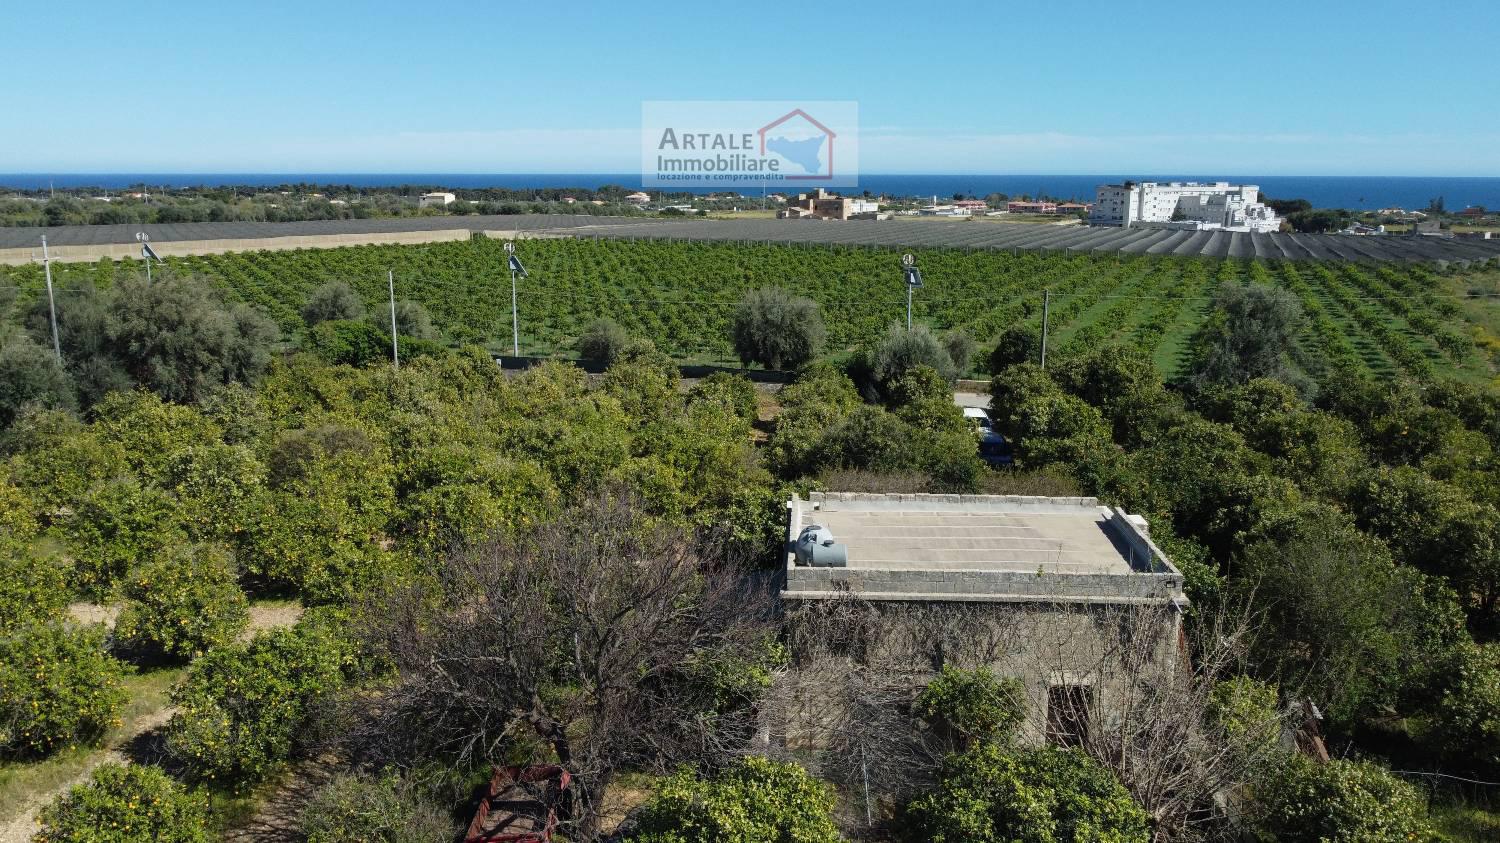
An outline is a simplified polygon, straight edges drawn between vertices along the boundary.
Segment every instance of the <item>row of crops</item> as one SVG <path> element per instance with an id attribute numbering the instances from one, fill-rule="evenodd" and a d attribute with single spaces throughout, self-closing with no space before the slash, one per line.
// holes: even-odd
<path id="1" fill-rule="evenodd" d="M 1385 374 L 1403 372 L 1420 378 L 1443 372 L 1475 380 L 1491 376 L 1493 339 L 1483 327 L 1466 323 L 1458 303 L 1433 271 L 1422 266 L 1042 253 L 937 248 L 915 251 L 927 284 L 914 297 L 914 318 L 940 329 L 963 328 L 984 343 L 1018 321 L 1041 326 L 1043 290 L 1048 291 L 1049 348 L 1064 353 L 1110 343 L 1128 344 L 1150 354 L 1170 374 L 1181 365 L 1189 337 L 1204 317 L 1215 287 L 1226 282 L 1252 281 L 1285 287 L 1300 300 L 1309 320 L 1291 355 L 1314 375 L 1338 360 Z M 864 343 L 904 316 L 906 298 L 896 250 L 879 247 L 607 240 L 561 238 L 524 240 L 519 250 L 531 275 L 518 288 L 523 353 L 566 352 L 589 321 L 607 316 L 680 358 L 729 360 L 731 353 L 726 337 L 731 310 L 746 290 L 765 285 L 782 286 L 820 302 L 833 352 Z M 386 271 L 393 272 L 399 296 L 422 302 L 449 340 L 509 345 L 510 282 L 500 242 L 480 238 L 470 242 L 248 253 L 168 259 L 172 272 L 201 276 L 233 298 L 252 303 L 273 317 L 289 337 L 300 330 L 299 306 L 310 291 L 329 280 L 349 281 L 374 307 L 386 299 Z M 80 285 L 109 283 L 117 274 L 139 272 L 137 261 L 56 266 L 62 300 Z M 0 284 L 18 287 L 23 298 L 40 290 L 40 267 L 0 268 Z"/>

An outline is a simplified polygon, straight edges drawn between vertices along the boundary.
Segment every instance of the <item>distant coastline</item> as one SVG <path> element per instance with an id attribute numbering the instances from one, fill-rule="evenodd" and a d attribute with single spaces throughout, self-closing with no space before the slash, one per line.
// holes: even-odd
<path id="1" fill-rule="evenodd" d="M 867 190 L 876 195 L 951 197 L 954 193 L 981 197 L 998 192 L 1013 196 L 1042 194 L 1063 199 L 1092 200 L 1097 184 L 1127 179 L 1148 180 L 1226 181 L 1259 185 L 1264 195 L 1279 199 L 1304 198 L 1317 207 L 1375 210 L 1388 207 L 1423 209 L 1432 198 L 1442 197 L 1449 211 L 1476 205 L 1500 209 L 1500 177 L 1289 176 L 1219 175 L 1170 175 L 1131 173 L 1090 175 L 1032 175 L 870 174 L 863 177 L 859 187 L 842 192 L 857 193 Z M 464 189 L 503 188 L 522 190 L 552 188 L 596 189 L 610 184 L 639 188 L 639 173 L 565 174 L 323 173 L 220 173 L 186 174 L 151 173 L 0 174 L 0 190 L 80 189 L 120 190 L 140 184 L 158 187 L 181 187 L 235 185 L 269 187 L 285 184 L 349 185 L 361 188 L 412 186 Z M 765 193 L 787 192 L 787 186 L 766 185 Z M 739 191 L 754 200 L 761 190 L 741 187 Z M 683 191 L 710 194 L 710 187 Z"/>

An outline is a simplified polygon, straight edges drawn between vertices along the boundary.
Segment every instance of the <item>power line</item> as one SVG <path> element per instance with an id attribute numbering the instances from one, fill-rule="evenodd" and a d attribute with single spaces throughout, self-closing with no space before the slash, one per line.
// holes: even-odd
<path id="1" fill-rule="evenodd" d="M 1474 779 L 1442 773 L 1422 771 L 1391 770 L 1392 774 L 1422 776 L 1447 779 L 1473 784 L 1487 786 L 1495 786 L 1500 787 L 1500 782 L 1486 781 Z"/>

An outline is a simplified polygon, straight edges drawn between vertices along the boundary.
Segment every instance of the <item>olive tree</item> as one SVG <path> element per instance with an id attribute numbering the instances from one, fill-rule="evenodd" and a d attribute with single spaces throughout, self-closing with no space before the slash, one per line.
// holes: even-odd
<path id="1" fill-rule="evenodd" d="M 326 321 L 351 321 L 363 319 L 366 313 L 366 305 L 359 295 L 346 281 L 329 281 L 314 289 L 308 296 L 301 310 L 301 314 L 305 323 L 310 327 Z"/>
<path id="2" fill-rule="evenodd" d="M 110 297 L 110 314 L 107 324 L 108 350 L 136 385 L 146 387 L 168 401 L 191 402 L 200 400 L 214 388 L 227 383 L 252 383 L 269 363 L 270 345 L 276 336 L 276 328 L 264 315 L 245 304 L 225 304 L 212 287 L 199 279 L 168 276 L 149 283 L 142 279 L 129 278 L 118 282 Z"/>
<path id="3" fill-rule="evenodd" d="M 1239 384 L 1257 378 L 1273 378 L 1285 381 L 1300 379 L 1287 355 L 1304 320 L 1302 308 L 1295 295 L 1286 290 L 1257 284 L 1224 283 L 1215 291 L 1211 315 L 1193 336 L 1189 380 L 1198 387 Z"/>
<path id="4" fill-rule="evenodd" d="M 72 379 L 51 350 L 42 347 L 22 335 L 11 339 L 0 346 L 0 430 L 8 427 L 25 407 L 32 405 L 48 408 L 72 409 L 76 403 Z"/>
<path id="5" fill-rule="evenodd" d="M 623 327 L 613 320 L 605 318 L 601 318 L 592 322 L 580 337 L 578 343 L 578 351 L 582 359 L 607 368 L 623 357 L 626 349 L 630 343 L 630 338 Z"/>
<path id="6" fill-rule="evenodd" d="M 944 342 L 923 325 L 916 325 L 910 330 L 899 324 L 892 324 L 868 352 L 868 363 L 872 377 L 884 389 L 895 383 L 915 366 L 926 366 L 936 371 L 944 381 L 951 383 L 957 377 L 958 369 Z"/>
<path id="7" fill-rule="evenodd" d="M 743 365 L 757 363 L 769 369 L 798 369 L 818 355 L 823 343 L 825 331 L 817 303 L 807 298 L 794 296 L 780 288 L 765 287 L 746 293 L 732 316 L 731 341 Z"/>
<path id="8" fill-rule="evenodd" d="M 416 301 L 402 300 L 396 303 L 395 312 L 396 330 L 400 336 L 423 340 L 437 340 L 440 333 L 433 324 L 431 315 L 425 307 Z M 386 323 L 382 322 L 382 328 Z"/>

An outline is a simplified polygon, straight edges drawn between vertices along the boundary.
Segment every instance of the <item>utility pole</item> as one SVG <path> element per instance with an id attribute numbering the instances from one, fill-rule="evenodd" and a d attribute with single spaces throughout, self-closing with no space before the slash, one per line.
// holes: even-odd
<path id="1" fill-rule="evenodd" d="M 41 235 L 41 239 L 44 256 L 44 271 L 49 303 L 49 316 L 54 350 L 57 360 L 61 365 L 62 359 L 55 307 L 55 301 L 50 264 L 50 256 L 45 235 Z"/>
<path id="2" fill-rule="evenodd" d="M 393 270 L 388 270 L 388 280 L 390 315 L 391 319 L 393 364 L 394 368 L 399 369 L 399 357 L 396 312 L 396 304 L 394 296 Z"/>
<path id="3" fill-rule="evenodd" d="M 1050 303 L 1050 290 L 1044 289 L 1043 317 L 1041 339 L 1040 366 L 1045 370 L 1046 362 L 1047 340 Z"/>
<path id="4" fill-rule="evenodd" d="M 513 356 L 519 357 L 519 339 L 517 293 L 517 279 L 527 277 L 527 273 L 519 258 L 515 253 L 515 245 L 513 241 L 506 241 L 504 248 L 508 255 L 508 262 L 511 278 L 513 337 Z"/>

